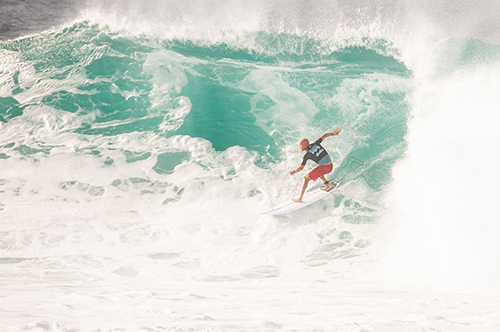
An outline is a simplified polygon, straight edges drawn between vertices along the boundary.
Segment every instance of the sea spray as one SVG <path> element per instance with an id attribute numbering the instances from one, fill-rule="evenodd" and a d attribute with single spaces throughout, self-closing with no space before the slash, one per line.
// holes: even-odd
<path id="1" fill-rule="evenodd" d="M 395 167 L 391 206 L 400 213 L 390 216 L 397 219 L 401 236 L 396 236 L 398 244 L 388 248 L 397 258 L 394 266 L 398 270 L 391 273 L 404 276 L 412 283 L 454 291 L 493 293 L 499 291 L 497 280 L 499 275 L 496 237 L 499 232 L 495 189 L 499 184 L 498 168 L 500 161 L 495 152 L 499 137 L 496 128 L 499 120 L 496 109 L 499 99 L 496 90 L 500 87 L 497 46 L 463 38 L 445 42 L 436 58 L 448 61 L 436 63 L 434 72 L 416 87 L 412 95 L 414 110 L 408 138 L 409 146 L 406 158 Z"/>
<path id="2" fill-rule="evenodd" d="M 480 209 L 481 201 L 495 201 L 484 189 L 497 165 L 495 158 L 477 174 L 473 163 L 462 163 L 462 149 L 454 143 L 470 121 L 490 130 L 472 132 L 492 152 L 496 117 L 488 111 L 496 101 L 488 87 L 496 88 L 496 47 L 482 44 L 472 26 L 492 27 L 489 41 L 495 41 L 495 24 L 484 23 L 478 13 L 494 15 L 496 7 L 460 11 L 463 2 L 443 3 L 313 1 L 309 3 L 226 1 L 202 4 L 186 1 L 88 2 L 77 21 L 69 17 L 66 25 L 15 39 L 3 37 L 0 74 L 1 108 L 0 150 L 1 276 L 4 287 L 2 326 L 12 329 L 155 330 L 329 330 L 445 329 L 473 325 L 476 331 L 498 330 L 497 298 L 476 295 L 494 285 L 496 257 L 482 254 L 495 251 L 496 224 L 491 223 L 492 208 Z M 302 178 L 287 174 L 302 158 L 296 142 L 303 137 L 314 139 L 335 127 L 343 128 L 342 135 L 324 143 L 338 170 L 353 157 L 361 161 L 329 198 L 298 212 L 278 218 L 261 216 L 260 212 L 297 194 Z M 455 178 L 466 175 L 478 179 L 474 197 Z M 458 22 L 463 33 L 475 37 L 450 46 Z M 464 145 L 483 161 L 487 153 L 477 147 L 479 141 L 469 140 Z M 484 102 L 480 118 L 467 111 Z M 443 294 L 441 290 L 467 292 L 471 295 Z M 456 122 L 453 128 L 442 128 L 452 118 Z M 429 142 L 429 131 L 442 134 Z M 463 216 L 477 220 L 474 228 Z"/>

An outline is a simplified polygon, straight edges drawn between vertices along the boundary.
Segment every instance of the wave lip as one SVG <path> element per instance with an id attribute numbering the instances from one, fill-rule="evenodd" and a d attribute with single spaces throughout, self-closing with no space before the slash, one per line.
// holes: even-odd
<path id="1" fill-rule="evenodd" d="M 477 171 L 478 160 L 486 160 L 496 148 L 497 47 L 471 38 L 446 38 L 445 28 L 424 25 L 419 32 L 400 21 L 408 6 L 370 12 L 373 7 L 334 3 L 339 12 L 314 12 L 327 2 L 314 2 L 303 17 L 296 15 L 301 3 L 280 9 L 281 2 L 244 4 L 236 2 L 213 3 L 213 11 L 229 6 L 213 17 L 201 17 L 207 5 L 194 8 L 192 2 L 154 2 L 110 2 L 88 7 L 83 19 L 69 26 L 18 39 L 1 41 L 0 84 L 0 161 L 3 170 L 0 179 L 0 248 L 5 254 L 0 264 L 10 267 L 1 273 L 8 287 L 22 288 L 21 297 L 7 296 L 0 300 L 17 306 L 8 314 L 12 328 L 71 328 L 116 329 L 126 325 L 163 327 L 166 314 L 174 322 L 165 328 L 242 326 L 251 329 L 306 329 L 394 327 L 394 320 L 403 327 L 443 329 L 449 321 L 440 319 L 405 320 L 399 310 L 402 298 L 415 300 L 409 306 L 430 308 L 466 323 L 483 319 L 498 300 L 478 295 L 494 288 L 497 274 L 495 197 L 489 186 L 496 181 L 497 159 L 492 158 Z M 342 127 L 342 135 L 325 142 L 343 184 L 329 198 L 285 217 L 264 217 L 259 214 L 275 203 L 295 196 L 302 180 L 287 173 L 302 158 L 296 142 L 303 137 L 316 138 L 333 127 Z M 481 298 L 481 314 L 463 312 L 463 301 Z M 76 311 L 86 311 L 92 302 L 91 323 L 73 318 Z M 33 317 L 33 323 L 25 323 L 25 311 L 45 316 L 48 322 Z M 251 20 L 238 24 L 244 11 L 250 11 Z M 337 309 L 341 318 L 331 315 L 332 298 Z M 391 314 L 381 323 L 380 307 Z M 434 300 L 419 291 L 429 286 Z M 138 308 L 148 321 L 129 311 Z M 362 302 L 368 304 L 359 316 L 360 293 Z M 326 18 L 341 18 L 325 26 Z M 348 168 L 354 158 L 363 162 Z M 38 285 L 49 282 L 50 292 Z M 33 296 L 40 305 L 33 309 Z M 224 17 L 235 8 L 234 17 Z M 423 17 L 415 15 L 412 25 Z M 451 314 L 449 303 L 457 304 Z M 340 9 L 354 9 L 349 15 Z M 136 9 L 136 21 L 130 19 Z"/>

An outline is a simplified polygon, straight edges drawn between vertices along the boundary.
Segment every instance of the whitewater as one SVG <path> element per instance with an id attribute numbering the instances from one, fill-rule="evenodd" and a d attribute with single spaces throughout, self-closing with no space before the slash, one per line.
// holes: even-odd
<path id="1" fill-rule="evenodd" d="M 0 1 L 0 331 L 474 331 L 500 331 L 500 215 L 498 211 L 500 119 L 500 5 L 494 1 L 278 1 L 40 0 L 28 2 Z M 261 215 L 273 206 L 299 195 L 302 178 L 313 165 L 293 176 L 288 175 L 303 159 L 298 143 L 301 138 L 315 139 L 339 127 L 342 133 L 323 142 L 335 166 L 328 178 L 341 183 L 330 196 L 298 211 L 280 216 Z"/>

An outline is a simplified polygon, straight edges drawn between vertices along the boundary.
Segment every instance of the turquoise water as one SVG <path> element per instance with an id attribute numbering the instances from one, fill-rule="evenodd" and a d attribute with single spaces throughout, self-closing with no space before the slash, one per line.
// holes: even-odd
<path id="1" fill-rule="evenodd" d="M 161 40 L 144 37 L 127 37 L 87 23 L 79 23 L 62 30 L 2 43 L 3 53 L 20 61 L 19 67 L 4 73 L 2 107 L 2 122 L 22 121 L 24 110 L 29 107 L 37 109 L 32 112 L 39 118 L 48 110 L 72 114 L 72 125 L 60 129 L 77 137 L 116 137 L 129 133 L 151 133 L 165 138 L 182 135 L 206 139 L 217 152 L 237 145 L 256 155 L 255 165 L 269 169 L 284 160 L 283 147 L 294 143 L 303 136 L 314 138 L 335 127 L 341 127 L 351 147 L 341 150 L 331 149 L 337 166 L 352 155 L 365 162 L 365 171 L 355 176 L 363 178 L 374 190 L 379 190 L 390 181 L 390 168 L 403 153 L 408 109 L 406 97 L 412 73 L 399 61 L 386 53 L 387 42 L 382 40 L 371 42 L 382 47 L 352 46 L 329 51 L 321 49 L 321 41 L 310 37 L 279 33 L 254 33 L 246 37 L 258 44 L 259 52 L 241 47 L 176 40 Z M 33 132 L 18 138 L 11 137 L 4 142 L 1 153 L 4 158 L 43 155 L 50 158 L 51 148 L 46 140 Z M 189 156 L 176 154 L 160 154 L 153 169 L 160 173 L 172 171 L 176 165 L 188 160 Z M 87 148 L 89 154 L 100 157 L 104 167 L 114 164 L 107 147 L 103 145 Z M 121 150 L 130 163 L 153 157 L 146 146 L 139 151 Z M 380 158 L 381 154 L 389 151 L 388 156 Z M 29 129 L 36 132 L 37 125 Z"/>
<path id="2" fill-rule="evenodd" d="M 497 328 L 499 279 L 497 193 L 500 159 L 496 157 L 499 118 L 500 52 L 494 10 L 479 6 L 451 12 L 442 10 L 446 3 L 309 1 L 204 2 L 143 0 L 82 2 L 42 0 L 26 4 L 9 0 L 0 29 L 0 284 L 2 288 L 0 329 L 54 331 L 173 331 L 452 330 L 457 326 L 473 326 L 482 332 Z M 293 213 L 269 217 L 261 213 L 282 202 L 298 196 L 303 177 L 314 165 L 308 164 L 302 174 L 288 175 L 303 160 L 298 141 L 303 138 L 314 140 L 338 127 L 343 132 L 324 141 L 335 167 L 329 178 L 341 183 L 329 197 Z M 27 11 L 18 21 L 13 14 Z"/>

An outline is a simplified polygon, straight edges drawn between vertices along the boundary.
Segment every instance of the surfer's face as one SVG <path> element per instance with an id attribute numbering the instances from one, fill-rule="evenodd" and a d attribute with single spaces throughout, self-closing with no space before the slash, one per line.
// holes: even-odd
<path id="1" fill-rule="evenodd" d="M 305 151 L 309 145 L 309 141 L 306 139 L 302 139 L 299 144 L 300 144 L 300 149 L 303 151 Z"/>

